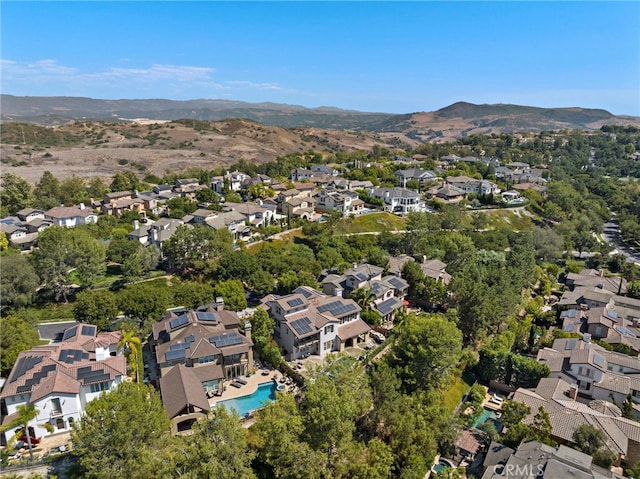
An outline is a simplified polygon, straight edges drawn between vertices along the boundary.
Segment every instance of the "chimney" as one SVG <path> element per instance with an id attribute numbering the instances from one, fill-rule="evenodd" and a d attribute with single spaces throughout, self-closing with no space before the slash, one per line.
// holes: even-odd
<path id="1" fill-rule="evenodd" d="M 85 208 L 85 204 L 84 203 L 80 203 L 79 205 L 79 209 L 82 210 L 86 209 Z"/>
<path id="2" fill-rule="evenodd" d="M 584 333 L 582 338 L 585 343 L 590 343 L 591 339 L 591 334 L 589 333 Z"/>
<path id="3" fill-rule="evenodd" d="M 217 296 L 215 302 L 215 309 L 216 311 L 220 311 L 224 310 L 224 300 L 222 296 Z"/>
<path id="4" fill-rule="evenodd" d="M 253 348 L 250 346 L 248 353 L 248 362 L 247 369 L 248 367 L 247 373 L 253 372 L 254 368 L 253 352 Z M 244 334 L 247 339 L 251 342 L 251 323 L 248 321 L 244 321 Z"/>
<path id="5" fill-rule="evenodd" d="M 575 400 L 577 399 L 578 391 L 578 386 L 575 384 L 571 384 L 568 392 L 571 399 Z"/>
<path id="6" fill-rule="evenodd" d="M 139 228 L 139 221 L 137 220 L 133 220 L 133 226 L 134 230 L 140 229 Z"/>

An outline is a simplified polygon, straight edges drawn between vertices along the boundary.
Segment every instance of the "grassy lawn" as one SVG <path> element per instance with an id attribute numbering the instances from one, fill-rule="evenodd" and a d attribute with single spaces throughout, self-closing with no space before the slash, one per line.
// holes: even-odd
<path id="1" fill-rule="evenodd" d="M 453 413 L 456 407 L 470 388 L 473 383 L 473 379 L 465 375 L 461 376 L 455 376 L 447 389 L 443 393 L 444 407 L 449 413 Z"/>
<path id="2" fill-rule="evenodd" d="M 263 241 L 246 246 L 246 251 L 250 253 L 255 254 L 259 252 L 263 245 L 267 242 L 271 242 L 275 244 L 282 243 L 287 243 L 292 241 L 296 238 L 303 238 L 304 234 L 301 228 L 296 229 L 292 230 L 281 233 L 278 234 L 278 239 L 270 239 L 266 241 Z"/>
<path id="3" fill-rule="evenodd" d="M 523 231 L 533 229 L 535 225 L 532 217 L 527 214 L 520 211 L 515 212 L 515 211 L 504 209 L 497 210 L 486 210 L 478 213 L 486 215 L 488 221 L 487 228 L 508 228 L 517 231 Z"/>
<path id="4" fill-rule="evenodd" d="M 347 234 L 371 232 L 378 232 L 398 230 L 404 230 L 406 227 L 406 219 L 387 212 L 382 212 L 378 213 L 373 213 L 352 217 L 342 219 L 336 227 L 336 234 Z"/>
<path id="5" fill-rule="evenodd" d="M 54 303 L 46 306 L 32 306 L 20 309 L 14 314 L 17 316 L 30 322 L 37 323 L 74 320 L 72 303 Z"/>

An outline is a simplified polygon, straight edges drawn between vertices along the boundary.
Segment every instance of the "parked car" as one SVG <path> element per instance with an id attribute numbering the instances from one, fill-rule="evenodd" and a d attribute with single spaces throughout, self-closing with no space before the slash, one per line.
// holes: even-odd
<path id="1" fill-rule="evenodd" d="M 30 440 L 31 444 L 34 445 L 39 444 L 40 441 L 41 440 L 32 436 L 31 435 Z M 26 444 L 28 444 L 27 437 L 26 435 L 23 435 L 19 437 L 18 440 L 23 442 Z"/>

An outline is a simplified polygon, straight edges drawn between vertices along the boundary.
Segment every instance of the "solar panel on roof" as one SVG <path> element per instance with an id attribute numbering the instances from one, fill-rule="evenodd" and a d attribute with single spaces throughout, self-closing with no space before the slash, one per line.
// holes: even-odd
<path id="1" fill-rule="evenodd" d="M 243 343 L 243 339 L 239 334 L 235 332 L 230 333 L 222 334 L 215 335 L 209 338 L 209 341 L 219 348 L 224 347 L 235 345 Z"/>
<path id="2" fill-rule="evenodd" d="M 607 310 L 607 314 L 610 318 L 614 319 L 618 319 L 618 315 L 617 313 L 613 311 Z"/>
<path id="3" fill-rule="evenodd" d="M 563 326 L 563 331 L 568 332 L 572 332 L 574 329 L 574 323 L 573 323 Z"/>
<path id="4" fill-rule="evenodd" d="M 333 301 L 333 302 L 318 306 L 317 308 L 319 312 L 323 313 L 327 311 L 331 311 L 335 309 L 342 302 L 338 301 Z"/>
<path id="5" fill-rule="evenodd" d="M 190 342 L 185 342 L 183 343 L 175 343 L 171 345 L 170 346 L 170 350 L 172 351 L 188 349 L 190 346 Z"/>
<path id="6" fill-rule="evenodd" d="M 168 361 L 179 359 L 183 359 L 186 358 L 186 353 L 184 349 L 180 349 L 178 350 L 171 350 L 166 352 L 165 355 L 165 360 Z"/>
<path id="7" fill-rule="evenodd" d="M 73 338 L 77 333 L 77 326 L 71 328 L 66 330 L 63 335 L 63 341 Z"/>
<path id="8" fill-rule="evenodd" d="M 294 298 L 292 299 L 287 301 L 287 304 L 292 307 L 294 307 L 303 304 L 303 300 L 300 298 Z"/>
<path id="9" fill-rule="evenodd" d="M 14 367 L 14 371 L 10 382 L 13 382 L 22 376 L 28 371 L 43 360 L 42 356 L 29 356 L 25 357 L 22 357 Z"/>
<path id="10" fill-rule="evenodd" d="M 183 325 L 188 323 L 188 318 L 186 314 L 177 317 L 169 321 L 169 325 L 171 330 L 175 329 Z"/>
<path id="11" fill-rule="evenodd" d="M 604 367 L 605 360 L 604 357 L 594 353 L 593 358 L 593 363 L 602 368 Z"/>
<path id="12" fill-rule="evenodd" d="M 397 298 L 391 298 L 381 303 L 377 306 L 377 310 L 384 316 L 388 314 L 399 307 L 400 306 L 396 299 Z"/>
<path id="13" fill-rule="evenodd" d="M 630 336 L 636 338 L 637 336 L 637 334 L 625 327 L 618 326 L 614 328 L 621 333 L 621 334 Z"/>
<path id="14" fill-rule="evenodd" d="M 311 326 L 311 321 L 307 316 L 293 321 L 292 320 L 291 325 L 294 329 L 299 335 L 303 335 L 313 331 L 313 329 Z"/>
<path id="15" fill-rule="evenodd" d="M 208 312 L 198 312 L 197 311 L 196 316 L 199 321 L 211 322 L 215 322 L 218 320 L 217 319 L 214 313 Z"/>
<path id="16" fill-rule="evenodd" d="M 194 335 L 190 335 L 185 337 L 185 343 L 190 343 L 196 340 Z"/>
<path id="17" fill-rule="evenodd" d="M 92 325 L 83 325 L 82 327 L 81 334 L 87 336 L 95 336 L 96 330 L 96 326 Z"/>
<path id="18" fill-rule="evenodd" d="M 565 346 L 565 350 L 572 350 L 575 348 L 576 344 L 576 339 L 569 339 L 566 344 Z"/>

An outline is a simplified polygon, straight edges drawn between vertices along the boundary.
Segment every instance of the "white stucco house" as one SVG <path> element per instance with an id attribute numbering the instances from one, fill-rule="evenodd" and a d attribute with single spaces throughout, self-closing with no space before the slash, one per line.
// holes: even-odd
<path id="1" fill-rule="evenodd" d="M 33 404 L 38 412 L 36 417 L 29 425 L 30 434 L 34 437 L 46 436 L 50 434 L 44 426 L 47 422 L 53 429 L 53 434 L 70 431 L 73 423 L 79 420 L 84 412 L 86 405 L 105 391 L 112 390 L 127 377 L 126 359 L 117 345 L 121 338 L 121 332 L 113 332 L 96 334 L 96 326 L 88 324 L 77 324 L 65 331 L 61 342 L 36 347 L 20 353 L 3 387 L 0 397 L 7 414 L 3 416 L 2 424 L 9 424 L 15 418 L 18 406 L 25 404 Z M 3 433 L 2 441 L 7 441 L 18 428 L 13 428 Z"/>

